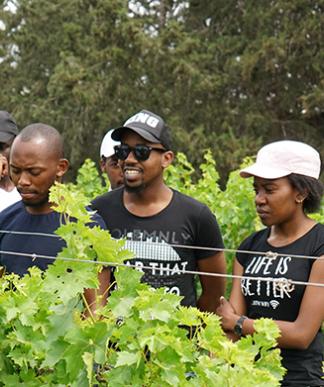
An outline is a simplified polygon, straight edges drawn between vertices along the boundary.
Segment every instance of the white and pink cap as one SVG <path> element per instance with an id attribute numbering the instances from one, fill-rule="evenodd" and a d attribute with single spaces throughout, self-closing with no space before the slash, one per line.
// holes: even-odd
<path id="1" fill-rule="evenodd" d="M 275 179 L 287 176 L 293 173 L 311 177 L 317 179 L 319 178 L 321 167 L 321 162 L 319 153 L 311 146 L 301 142 L 287 140 L 270 143 L 261 148 L 257 155 L 256 162 L 252 165 L 240 171 L 240 175 L 244 178 L 255 176 L 267 179 Z"/>

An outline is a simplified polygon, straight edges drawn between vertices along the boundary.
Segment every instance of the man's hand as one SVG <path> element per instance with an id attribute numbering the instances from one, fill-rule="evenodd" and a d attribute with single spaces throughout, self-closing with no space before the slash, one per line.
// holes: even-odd
<path id="1" fill-rule="evenodd" d="M 4 177 L 8 176 L 9 172 L 8 162 L 6 157 L 0 154 L 0 179 L 4 178 Z"/>
<path id="2" fill-rule="evenodd" d="M 218 277 L 212 276 L 199 275 L 200 280 L 202 288 L 202 293 L 200 297 L 197 302 L 197 306 L 201 311 L 205 311 L 215 313 L 216 309 L 219 304 L 220 297 L 224 295 L 225 289 L 225 279 L 222 275 Z M 217 273 L 224 275 L 226 274 L 226 264 L 224 254 L 223 252 L 220 252 L 208 258 L 198 260 L 198 269 L 200 272 Z"/>

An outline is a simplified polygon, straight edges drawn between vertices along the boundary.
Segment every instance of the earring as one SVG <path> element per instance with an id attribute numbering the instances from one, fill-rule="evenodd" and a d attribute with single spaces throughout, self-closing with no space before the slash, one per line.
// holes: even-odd
<path id="1" fill-rule="evenodd" d="M 303 203 L 303 200 L 305 199 L 298 199 L 300 200 L 296 199 L 296 203 L 299 204 Z"/>

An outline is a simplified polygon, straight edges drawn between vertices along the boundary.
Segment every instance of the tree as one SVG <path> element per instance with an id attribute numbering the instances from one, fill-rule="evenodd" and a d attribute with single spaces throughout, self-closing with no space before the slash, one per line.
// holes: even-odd
<path id="1" fill-rule="evenodd" d="M 2 0 L 0 18 L 7 28 L 0 30 L 0 82 L 4 87 L 0 97 L 0 106 L 13 112 L 21 126 L 34 121 L 45 121 L 55 126 L 63 133 L 73 168 L 73 176 L 85 157 L 98 158 L 99 144 L 106 130 L 120 124 L 130 115 L 144 107 L 162 115 L 173 129 L 175 149 L 184 151 L 195 166 L 199 165 L 207 148 L 211 149 L 217 163 L 223 183 L 229 170 L 235 169 L 246 155 L 255 154 L 260 145 L 275 140 L 285 138 L 301 140 L 316 146 L 324 155 L 323 128 L 324 121 L 323 42 L 323 6 L 320 1 L 298 0 L 266 0 L 219 0 L 211 2 L 206 0 L 129 0 L 57 0 L 50 3 L 44 0 L 16 0 L 16 12 L 12 13 L 6 7 L 8 2 Z"/>
<path id="2" fill-rule="evenodd" d="M 18 3 L 16 14 L 6 14 L 7 30 L 7 38 L 15 48 L 15 52 L 2 62 L 1 76 L 10 80 L 6 87 L 8 98 L 2 97 L 1 104 L 12 110 L 21 126 L 34 121 L 44 121 L 58 128 L 64 136 L 74 172 L 86 156 L 98 158 L 99 145 L 105 131 L 111 126 L 118 125 L 133 108 L 141 102 L 142 86 L 139 81 L 142 75 L 141 54 L 145 41 L 145 37 L 140 28 L 128 15 L 127 2 L 118 0 L 83 1 L 79 0 L 62 0 L 50 3 L 46 1 L 23 0 Z"/>

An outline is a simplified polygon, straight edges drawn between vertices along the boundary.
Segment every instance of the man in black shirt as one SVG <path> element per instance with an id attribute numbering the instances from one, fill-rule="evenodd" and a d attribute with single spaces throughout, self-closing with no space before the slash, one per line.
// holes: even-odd
<path id="1" fill-rule="evenodd" d="M 104 219 L 108 229 L 115 238 L 126 238 L 126 247 L 134 252 L 136 257 L 129 262 L 144 272 L 143 280 L 153 287 L 165 287 L 167 292 L 183 296 L 182 304 L 189 306 L 198 306 L 201 310 L 215 312 L 219 298 L 224 292 L 225 278 L 200 275 L 202 293 L 197 301 L 194 276 L 183 272 L 193 270 L 224 274 L 226 270 L 224 254 L 216 249 L 224 247 L 216 219 L 207 206 L 167 186 L 163 179 L 163 171 L 172 163 L 174 155 L 170 148 L 169 131 L 162 118 L 148 110 L 142 110 L 127 120 L 123 126 L 114 130 L 111 137 L 117 141 L 121 141 L 121 145 L 115 147 L 115 153 L 120 162 L 124 178 L 124 187 L 104 194 L 93 201 L 93 206 Z M 199 247 L 210 247 L 216 250 L 199 249 Z"/>

